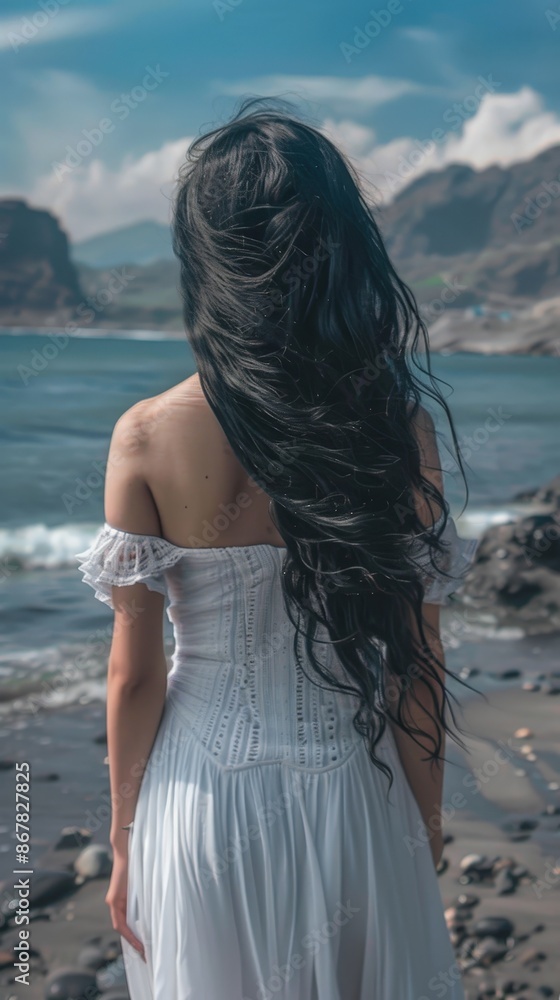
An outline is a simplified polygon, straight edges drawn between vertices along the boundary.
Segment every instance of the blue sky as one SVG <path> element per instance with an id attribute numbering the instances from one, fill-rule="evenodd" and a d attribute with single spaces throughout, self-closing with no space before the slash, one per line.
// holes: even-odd
<path id="1" fill-rule="evenodd" d="M 3 72 L 3 93 L 10 96 L 0 104 L 0 194 L 18 194 L 57 213 L 71 237 L 77 240 L 141 218 L 168 219 L 173 178 L 190 140 L 200 131 L 225 119 L 241 96 L 274 94 L 291 98 L 346 150 L 380 198 L 388 198 L 420 173 L 454 162 L 467 162 L 476 168 L 528 158 L 547 146 L 560 143 L 560 95 L 557 68 L 560 51 L 560 2 L 488 0 L 383 0 L 378 4 L 341 0 L 131 0 L 96 2 L 85 0 L 3 0 L 0 17 L 0 62 Z"/>

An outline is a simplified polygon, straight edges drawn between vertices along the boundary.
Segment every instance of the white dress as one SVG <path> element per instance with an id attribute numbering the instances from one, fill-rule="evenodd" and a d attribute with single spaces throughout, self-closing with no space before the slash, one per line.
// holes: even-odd
<path id="1" fill-rule="evenodd" d="M 147 963 L 121 938 L 131 1000 L 431 1000 L 447 981 L 445 1000 L 465 1000 L 444 919 L 437 876 L 420 811 L 405 777 L 389 727 L 377 749 L 393 770 L 394 784 L 387 800 L 387 778 L 371 762 L 364 741 L 351 724 L 358 700 L 308 681 L 293 655 L 293 628 L 284 607 L 280 582 L 285 549 L 268 544 L 204 548 L 180 548 L 158 537 L 127 532 L 104 523 L 89 549 L 77 555 L 85 582 L 95 588 L 95 596 L 111 606 L 111 586 L 139 582 L 167 596 L 175 643 L 164 712 L 141 784 L 129 841 L 128 924 L 145 946 Z M 477 543 L 460 538 L 450 516 L 445 534 L 447 549 L 441 565 L 454 579 L 426 573 L 427 598 L 444 605 L 472 560 Z M 316 645 L 317 656 L 341 677 L 331 646 Z"/>

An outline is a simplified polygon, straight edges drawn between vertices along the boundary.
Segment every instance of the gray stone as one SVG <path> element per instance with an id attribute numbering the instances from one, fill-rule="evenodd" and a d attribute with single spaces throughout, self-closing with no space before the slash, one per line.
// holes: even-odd
<path id="1" fill-rule="evenodd" d="M 92 836 L 91 831 L 85 828 L 81 828 L 73 826 L 63 828 L 61 832 L 59 839 L 55 845 L 54 850 L 60 850 L 68 848 L 81 847 L 90 843 Z"/>
<path id="2" fill-rule="evenodd" d="M 484 937 L 474 948 L 472 952 L 472 957 L 480 964 L 485 965 L 489 965 L 503 957 L 508 950 L 506 944 L 502 941 L 500 941 L 493 937 Z"/>
<path id="3" fill-rule="evenodd" d="M 483 917 L 475 923 L 472 932 L 475 936 L 480 938 L 487 937 L 493 937 L 500 940 L 504 940 L 511 936 L 515 927 L 510 920 L 504 917 L 498 916 Z"/>
<path id="4" fill-rule="evenodd" d="M 112 854 L 109 848 L 98 844 L 91 844 L 82 850 L 74 862 L 74 866 L 76 873 L 86 879 L 109 876 L 112 869 Z"/>
<path id="5" fill-rule="evenodd" d="M 93 944 L 88 944 L 83 947 L 78 957 L 78 964 L 83 967 L 96 971 L 104 965 L 106 960 L 103 950 L 99 945 Z"/>
<path id="6" fill-rule="evenodd" d="M 93 973 L 82 968 L 67 966 L 53 971 L 47 978 L 45 985 L 45 1000 L 83 1000 L 84 996 L 92 1000 L 98 995 L 95 977 Z"/>

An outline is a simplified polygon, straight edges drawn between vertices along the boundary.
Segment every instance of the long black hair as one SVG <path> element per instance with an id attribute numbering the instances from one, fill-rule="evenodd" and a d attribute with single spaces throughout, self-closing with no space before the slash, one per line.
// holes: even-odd
<path id="1" fill-rule="evenodd" d="M 294 649 L 303 670 L 297 647 L 300 634 L 316 678 L 360 699 L 352 724 L 367 741 L 371 760 L 392 779 L 391 770 L 374 752 L 389 719 L 411 736 L 434 744 L 428 758 L 440 760 L 448 711 L 456 724 L 446 687 L 436 668 L 449 672 L 430 651 L 422 620 L 423 580 L 409 543 L 418 536 L 439 553 L 448 512 L 442 492 L 423 473 L 414 422 L 423 391 L 445 409 L 460 470 L 465 477 L 452 417 L 430 365 L 427 334 L 413 294 L 395 272 L 356 169 L 321 131 L 285 109 L 287 102 L 250 97 L 227 122 L 194 140 L 181 167 L 173 207 L 173 248 L 179 260 L 184 321 L 203 392 L 241 465 L 270 498 L 270 514 L 287 547 L 283 578 L 284 601 L 295 631 Z M 417 683 L 427 686 L 436 736 L 411 725 L 404 711 L 405 698 L 417 699 Z M 335 646 L 347 685 L 320 664 L 313 647 L 321 628 Z M 428 530 L 419 518 L 414 498 L 419 492 L 434 512 L 435 529 Z M 406 617 L 412 609 L 418 627 L 419 643 Z M 408 359 L 428 377 L 425 385 L 414 375 Z M 417 358 L 419 344 L 425 365 Z"/>

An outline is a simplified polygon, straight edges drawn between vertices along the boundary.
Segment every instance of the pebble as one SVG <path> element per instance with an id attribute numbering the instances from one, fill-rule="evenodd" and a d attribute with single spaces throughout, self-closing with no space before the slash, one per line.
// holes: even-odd
<path id="1" fill-rule="evenodd" d="M 76 888 L 75 880 L 71 872 L 64 870 L 39 869 L 35 868 L 30 887 L 30 906 L 33 908 L 48 905 Z M 19 905 L 19 896 L 10 895 L 10 888 L 13 894 L 13 886 L 3 882 L 1 889 L 2 902 L 1 908 L 3 915 L 10 916 Z"/>
<path id="2" fill-rule="evenodd" d="M 462 893 L 458 897 L 455 904 L 456 906 L 464 908 L 471 908 L 475 906 L 480 902 L 479 897 L 473 894 Z"/>
<path id="3" fill-rule="evenodd" d="M 503 940 L 511 936 L 514 926 L 510 920 L 504 917 L 498 916 L 493 916 L 481 918 L 474 926 L 472 932 L 477 938 L 492 937 Z"/>
<path id="4" fill-rule="evenodd" d="M 45 1000 L 76 1000 L 81 997 L 88 996 L 95 996 L 97 992 L 96 980 L 94 974 L 82 968 L 69 966 L 54 970 L 47 978 L 45 985 Z"/>
<path id="5" fill-rule="evenodd" d="M 534 734 L 530 729 L 526 728 L 520 728 L 515 731 L 514 736 L 517 739 L 524 739 L 524 740 L 532 738 Z"/>
<path id="6" fill-rule="evenodd" d="M 112 858 L 110 850 L 105 846 L 97 844 L 91 844 L 82 850 L 74 862 L 74 868 L 77 874 L 84 879 L 90 879 L 110 875 L 112 867 Z"/>
<path id="7" fill-rule="evenodd" d="M 102 948 L 94 944 L 87 944 L 82 949 L 78 957 L 78 964 L 83 967 L 96 971 L 104 965 L 106 961 L 105 955 Z"/>
<path id="8" fill-rule="evenodd" d="M 474 868 L 479 869 L 482 867 L 486 867 L 488 860 L 486 856 L 475 854 L 470 854 L 463 857 L 460 862 L 460 869 L 466 873 Z"/>
<path id="9" fill-rule="evenodd" d="M 531 965 L 534 963 L 544 961 L 547 957 L 545 953 L 536 948 L 529 948 L 522 952 L 518 959 L 522 965 Z"/>
<path id="10" fill-rule="evenodd" d="M 520 991 L 528 988 L 528 984 L 526 982 L 508 979 L 500 984 L 499 990 L 502 995 L 513 994 L 518 994 Z"/>
<path id="11" fill-rule="evenodd" d="M 73 826 L 69 826 L 62 829 L 59 839 L 54 846 L 54 850 L 59 850 L 76 847 L 80 847 L 90 843 L 92 836 L 91 831 L 85 828 L 81 828 Z"/>
<path id="12" fill-rule="evenodd" d="M 477 960 L 480 964 L 488 965 L 503 957 L 507 950 L 507 945 L 502 941 L 500 941 L 493 937 L 484 937 L 474 948 L 472 952 L 472 957 Z"/>
<path id="13" fill-rule="evenodd" d="M 537 819 L 532 818 L 522 818 L 518 819 L 511 819 L 502 823 L 502 829 L 508 832 L 518 833 L 519 832 L 530 832 L 537 828 L 539 824 Z"/>

